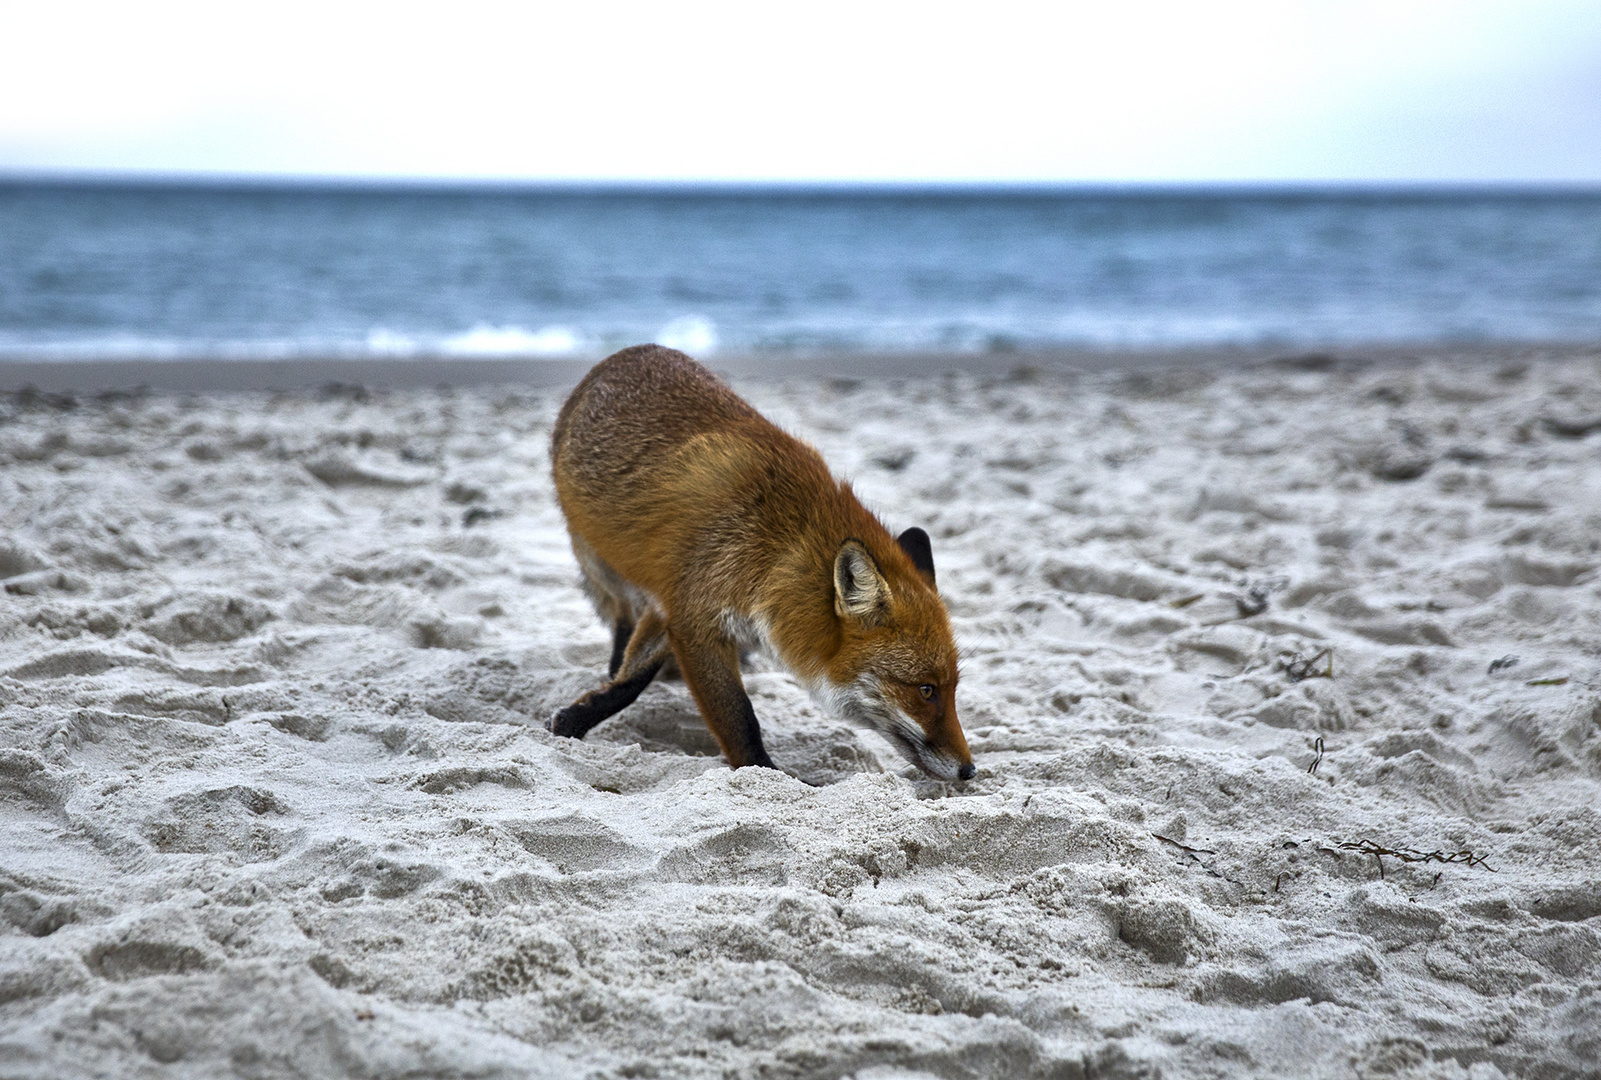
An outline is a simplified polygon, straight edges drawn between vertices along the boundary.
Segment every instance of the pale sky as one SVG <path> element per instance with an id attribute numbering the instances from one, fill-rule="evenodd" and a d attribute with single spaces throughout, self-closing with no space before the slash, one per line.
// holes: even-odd
<path id="1" fill-rule="evenodd" d="M 1601 0 L 1160 2 L 1032 3 L 717 2 L 367 4 L 278 0 L 272 3 L 0 0 L 0 173 L 119 172 L 532 180 L 1175 182 L 1204 181 L 1601 181 Z"/>

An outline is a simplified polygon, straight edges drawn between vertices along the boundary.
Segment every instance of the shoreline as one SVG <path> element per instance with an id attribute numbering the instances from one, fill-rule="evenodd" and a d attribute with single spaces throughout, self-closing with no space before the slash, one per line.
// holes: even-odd
<path id="1" fill-rule="evenodd" d="M 1111 349 L 1073 348 L 984 352 L 834 352 L 793 355 L 733 353 L 703 359 L 713 370 L 739 380 L 809 377 L 899 378 L 956 372 L 1002 377 L 1026 369 L 1089 374 L 1199 368 L 1221 371 L 1271 366 L 1310 371 L 1381 366 L 1401 367 L 1440 361 L 1486 364 L 1543 360 L 1582 360 L 1601 356 L 1601 342 L 1513 342 L 1478 343 L 1281 345 Z M 581 359 L 412 357 L 391 359 L 326 357 L 251 359 L 0 360 L 0 393 L 18 393 L 30 388 L 47 393 L 86 395 L 135 392 L 208 393 L 315 390 L 334 384 L 384 390 L 511 385 L 545 388 L 573 386 L 602 356 Z"/>

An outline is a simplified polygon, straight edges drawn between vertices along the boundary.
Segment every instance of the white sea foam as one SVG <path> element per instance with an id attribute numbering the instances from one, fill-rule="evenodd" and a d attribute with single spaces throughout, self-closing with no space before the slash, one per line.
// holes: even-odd
<path id="1" fill-rule="evenodd" d="M 368 333 L 365 343 L 365 350 L 368 354 L 381 356 L 402 357 L 413 356 L 423 351 L 420 341 L 413 337 L 395 332 L 382 327 L 376 327 Z"/>
<path id="2" fill-rule="evenodd" d="M 224 360 L 266 360 L 302 357 L 372 357 L 394 359 L 437 356 L 466 357 L 559 357 L 573 355 L 594 344 L 573 328 L 556 325 L 532 331 L 519 327 L 481 324 L 461 333 L 404 333 L 382 326 L 373 327 L 364 337 L 310 336 L 239 339 L 174 339 L 128 334 L 32 342 L 19 335 L 0 335 L 0 361 L 149 360 L 219 359 Z"/>
<path id="3" fill-rule="evenodd" d="M 549 326 L 533 331 L 514 326 L 495 326 L 480 323 L 467 332 L 445 338 L 441 343 L 441 351 L 448 355 L 480 357 L 489 356 L 566 356 L 579 351 L 585 342 L 579 333 L 566 326 Z"/>
<path id="4" fill-rule="evenodd" d="M 711 320 L 697 315 L 688 315 L 673 320 L 663 326 L 656 336 L 657 343 L 695 355 L 705 357 L 715 352 L 719 342 L 717 328 Z"/>
<path id="5" fill-rule="evenodd" d="M 376 352 L 382 355 L 411 355 L 421 350 L 397 335 L 379 339 L 380 348 L 374 348 L 371 337 L 365 342 L 333 338 L 253 338 L 245 339 L 171 338 L 131 334 L 29 340 L 21 335 L 0 335 L 0 361 L 90 361 L 211 360 L 236 361 L 362 355 Z"/>

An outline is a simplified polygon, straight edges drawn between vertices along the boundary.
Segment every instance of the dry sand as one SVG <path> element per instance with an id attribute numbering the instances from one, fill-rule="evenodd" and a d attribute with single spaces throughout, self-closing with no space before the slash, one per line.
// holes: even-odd
<path id="1" fill-rule="evenodd" d="M 546 441 L 560 393 L 549 390 L 166 396 L 78 403 L 28 395 L 0 404 L 0 1069 L 4 1077 L 672 1077 L 1601 1076 L 1601 354 L 1572 353 L 1510 366 L 1444 357 L 1415 366 L 1256 366 L 1244 371 L 738 383 L 770 417 L 818 445 L 892 527 L 927 526 L 965 660 L 959 702 L 980 773 L 950 787 L 912 776 L 881 741 L 820 715 L 788 676 L 758 660 L 747 679 L 780 772 L 726 769 L 679 682 L 661 682 L 582 743 L 551 738 L 542 721 L 602 676 L 609 643 L 580 594 L 547 474 Z"/>

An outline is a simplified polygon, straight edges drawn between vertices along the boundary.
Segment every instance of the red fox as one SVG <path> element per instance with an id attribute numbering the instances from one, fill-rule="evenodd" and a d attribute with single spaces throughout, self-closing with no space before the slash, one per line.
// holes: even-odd
<path id="1" fill-rule="evenodd" d="M 792 671 L 826 712 L 880 731 L 915 765 L 936 778 L 969 780 L 975 769 L 956 713 L 957 652 L 944 605 L 937 592 L 929 537 L 917 527 L 893 537 L 843 482 L 835 481 L 817 450 L 781 431 L 692 358 L 663 346 L 645 345 L 622 350 L 593 367 L 565 403 L 553 429 L 552 457 L 555 486 L 587 593 L 614 635 L 608 682 L 555 714 L 550 730 L 576 739 L 635 700 L 671 655 L 731 766 L 773 767 L 738 669 L 741 649 L 764 649 Z"/>

